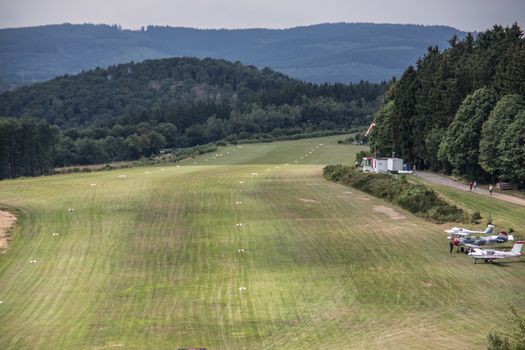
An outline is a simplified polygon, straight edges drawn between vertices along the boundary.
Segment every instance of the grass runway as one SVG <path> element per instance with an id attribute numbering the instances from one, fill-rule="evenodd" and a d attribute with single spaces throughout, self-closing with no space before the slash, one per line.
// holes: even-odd
<path id="1" fill-rule="evenodd" d="M 336 145 L 341 136 L 314 139 L 223 147 L 216 153 L 203 155 L 180 166 L 174 165 L 4 181 L 0 182 L 0 206 L 19 210 L 19 225 L 7 253 L 0 257 L 0 349 L 174 349 L 184 347 L 205 347 L 209 349 L 397 349 L 401 348 L 428 349 L 484 348 L 487 332 L 504 325 L 508 302 L 525 313 L 525 259 L 500 265 L 474 264 L 464 255 L 450 254 L 443 229 L 448 226 L 432 224 L 359 191 L 325 181 L 320 175 L 323 164 L 351 163 L 358 146 Z M 525 229 L 525 209 L 467 193 L 438 188 L 442 194 L 459 204 L 492 215 L 498 228 L 514 227 L 522 237 Z M 406 219 L 390 217 L 387 210 L 373 210 L 383 206 L 392 208 Z"/>

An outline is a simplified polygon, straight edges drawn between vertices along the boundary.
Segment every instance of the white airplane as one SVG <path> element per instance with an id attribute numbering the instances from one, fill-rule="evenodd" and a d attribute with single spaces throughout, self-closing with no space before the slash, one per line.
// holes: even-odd
<path id="1" fill-rule="evenodd" d="M 521 252 L 523 245 L 523 241 L 517 241 L 509 252 L 505 251 L 493 250 L 486 250 L 478 248 L 474 248 L 473 251 L 467 254 L 473 258 L 473 262 L 476 263 L 478 259 L 483 259 L 487 263 L 492 263 L 494 259 L 503 259 L 523 256 Z"/>
<path id="2" fill-rule="evenodd" d="M 444 230 L 444 232 L 449 234 L 452 236 L 447 237 L 449 240 L 455 238 L 453 237 L 462 236 L 469 236 L 473 234 L 478 234 L 489 235 L 493 234 L 493 231 L 495 226 L 490 224 L 489 224 L 485 230 L 486 231 L 476 231 L 458 227 L 452 227 L 454 228 L 448 230 Z"/>

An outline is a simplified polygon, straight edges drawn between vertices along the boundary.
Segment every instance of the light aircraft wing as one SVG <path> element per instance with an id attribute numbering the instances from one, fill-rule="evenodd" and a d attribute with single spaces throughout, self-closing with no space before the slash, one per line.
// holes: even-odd
<path id="1" fill-rule="evenodd" d="M 451 234 L 457 232 L 459 232 L 463 229 L 456 227 L 454 227 L 451 229 L 444 230 L 445 233 L 447 233 Z"/>
<path id="2" fill-rule="evenodd" d="M 464 246 L 475 249 L 476 250 L 483 250 L 480 246 L 473 244 L 465 244 Z"/>
<path id="3" fill-rule="evenodd" d="M 445 233 L 447 233 L 451 235 L 452 236 L 460 236 L 462 237 L 471 235 L 471 233 L 466 231 L 461 231 L 445 230 Z"/>
<path id="4" fill-rule="evenodd" d="M 466 231 L 462 231 L 454 233 L 456 235 L 463 237 L 472 235 L 472 232 Z"/>

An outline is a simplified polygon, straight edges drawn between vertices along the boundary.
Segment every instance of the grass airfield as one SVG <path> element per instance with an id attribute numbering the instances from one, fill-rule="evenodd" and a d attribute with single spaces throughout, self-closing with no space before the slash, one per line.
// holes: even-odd
<path id="1" fill-rule="evenodd" d="M 473 264 L 464 254 L 449 255 L 444 229 L 450 225 L 435 225 L 356 190 L 329 182 L 320 177 L 323 164 L 352 162 L 358 146 L 336 145 L 340 136 L 304 140 L 225 147 L 177 166 L 173 165 L 14 180 L 0 182 L 0 206 L 19 209 L 19 225 L 7 253 L 0 256 L 0 349 L 174 349 L 184 347 L 205 347 L 209 349 L 396 349 L 403 348 L 426 349 L 486 348 L 486 336 L 491 329 L 505 329 L 508 302 L 525 313 L 525 259 L 503 264 Z M 437 188 L 458 204 L 492 214 L 498 228 L 513 227 L 522 237 L 525 226 L 525 209 L 467 193 L 460 193 Z M 398 215 L 393 217 L 385 207 L 393 209 Z"/>

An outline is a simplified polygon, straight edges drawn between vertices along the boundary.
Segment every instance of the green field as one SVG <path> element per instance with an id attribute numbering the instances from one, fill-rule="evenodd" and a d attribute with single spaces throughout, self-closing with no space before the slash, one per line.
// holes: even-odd
<path id="1" fill-rule="evenodd" d="M 193 346 L 211 349 L 298 349 L 405 348 L 428 349 L 484 348 L 488 331 L 505 328 L 508 302 L 525 313 L 525 260 L 502 264 L 473 264 L 464 254 L 449 255 L 443 225 L 432 224 L 397 208 L 393 209 L 405 219 L 393 219 L 388 212 L 389 204 L 352 189 L 326 181 L 320 176 L 323 164 L 352 162 L 357 146 L 337 145 L 338 137 L 225 147 L 177 166 L 173 165 L 14 180 L 0 182 L 0 206 L 19 210 L 19 225 L 8 251 L 0 259 L 0 349 L 174 349 Z M 512 227 L 523 235 L 525 228 L 525 209 L 465 192 L 460 194 L 445 190 L 444 194 L 459 204 L 492 214 L 499 229 Z"/>

